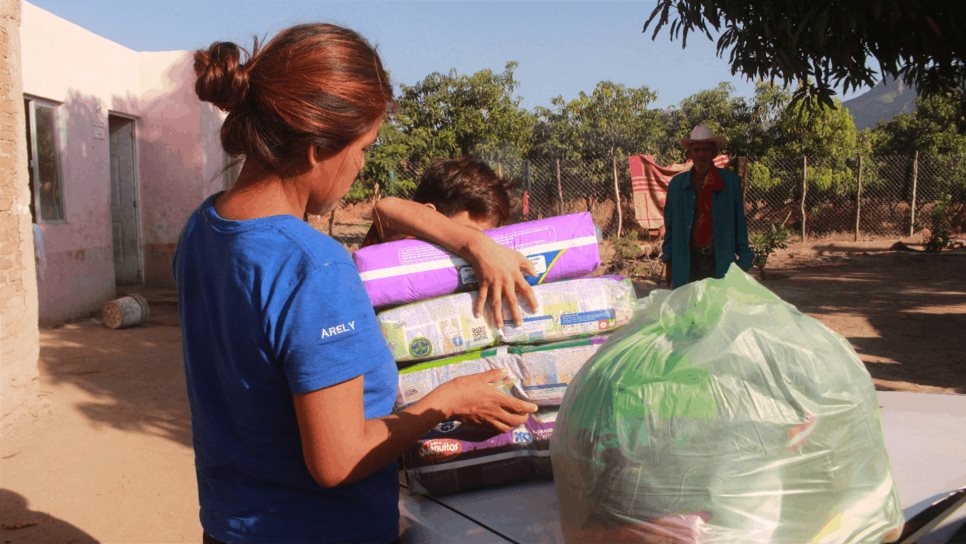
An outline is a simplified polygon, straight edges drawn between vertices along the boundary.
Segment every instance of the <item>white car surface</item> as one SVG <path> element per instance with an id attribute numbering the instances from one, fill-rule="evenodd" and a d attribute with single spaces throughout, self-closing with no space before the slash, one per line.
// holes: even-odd
<path id="1" fill-rule="evenodd" d="M 900 542 L 925 544 L 948 542 L 966 542 L 966 448 L 966 395 L 948 395 L 900 392 L 878 392 L 884 435 L 906 521 L 906 529 Z M 496 488 L 432 497 L 410 494 L 403 483 L 400 501 L 402 542 L 413 544 L 481 544 L 488 543 L 551 544 L 564 542 L 559 524 L 557 496 L 552 482 L 528 482 Z"/>

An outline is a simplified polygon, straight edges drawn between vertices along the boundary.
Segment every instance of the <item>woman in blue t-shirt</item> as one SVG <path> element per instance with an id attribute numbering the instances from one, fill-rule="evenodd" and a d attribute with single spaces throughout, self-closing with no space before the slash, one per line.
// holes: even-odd
<path id="1" fill-rule="evenodd" d="M 324 24 L 305 24 L 284 30 L 261 48 L 257 42 L 250 56 L 233 43 L 219 42 L 195 53 L 196 93 L 228 114 L 220 133 L 225 151 L 246 161 L 234 187 L 210 197 L 189 218 L 179 241 L 174 263 L 184 344 L 184 359 L 191 412 L 201 517 L 206 542 L 392 542 L 398 538 L 398 484 L 395 458 L 439 422 L 454 418 L 505 430 L 522 423 L 537 407 L 498 391 L 504 373 L 493 371 L 453 380 L 402 412 L 391 413 L 397 385 L 396 369 L 356 269 L 343 246 L 304 223 L 305 213 L 322 214 L 337 204 L 356 177 L 392 100 L 390 84 L 375 50 L 352 30 Z M 421 205 L 413 234 L 438 243 L 470 260 L 494 303 L 506 299 L 518 321 L 517 295 L 533 306 L 535 300 L 520 271 L 530 267 L 522 255 L 494 243 L 472 227 L 458 224 Z"/>

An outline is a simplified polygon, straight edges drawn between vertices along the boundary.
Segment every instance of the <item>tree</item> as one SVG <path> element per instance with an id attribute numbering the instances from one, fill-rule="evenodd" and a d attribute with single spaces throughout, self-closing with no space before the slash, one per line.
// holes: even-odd
<path id="1" fill-rule="evenodd" d="M 675 162 L 683 159 L 683 151 L 678 144 L 679 140 L 687 136 L 696 124 L 704 124 L 710 127 L 714 133 L 724 136 L 728 141 L 727 150 L 732 157 L 748 154 L 748 131 L 750 119 L 750 112 L 744 98 L 731 96 L 735 89 L 730 83 L 722 82 L 714 89 L 700 91 L 682 100 L 678 108 L 671 111 L 669 122 L 670 133 L 666 140 L 676 153 L 670 154 Z"/>
<path id="2" fill-rule="evenodd" d="M 745 145 L 744 154 L 753 158 L 764 157 L 768 152 L 778 141 L 778 121 L 789 105 L 791 98 L 791 94 L 785 87 L 765 82 L 759 82 L 756 86 L 755 94 L 749 107 L 747 133 L 745 137 Z"/>
<path id="3" fill-rule="evenodd" d="M 660 135 L 660 127 L 653 123 L 653 111 L 648 107 L 656 98 L 656 94 L 646 87 L 631 88 L 608 81 L 600 81 L 590 95 L 580 91 L 578 98 L 567 104 L 573 112 L 579 128 L 580 138 L 578 143 L 584 152 L 584 157 L 608 155 L 613 152 L 624 153 L 637 152 L 646 147 Z"/>
<path id="4" fill-rule="evenodd" d="M 586 167 L 595 173 L 590 175 L 597 188 L 596 198 L 601 198 L 610 193 L 613 157 L 618 155 L 626 157 L 629 152 L 634 153 L 650 148 L 650 142 L 657 140 L 656 136 L 662 128 L 652 121 L 652 111 L 648 106 L 657 96 L 646 87 L 631 88 L 608 81 L 600 81 L 590 94 L 581 91 L 576 98 L 565 104 L 566 115 L 574 121 L 576 139 L 573 143 Z"/>
<path id="5" fill-rule="evenodd" d="M 792 103 L 780 115 L 776 123 L 777 135 L 777 145 L 775 151 L 781 154 L 799 157 L 805 155 L 812 159 L 827 162 L 843 162 L 855 152 L 857 134 L 854 121 L 846 109 L 842 108 L 839 101 L 835 100 L 831 109 L 815 108 L 815 104 L 799 103 Z"/>
<path id="6" fill-rule="evenodd" d="M 779 117 L 776 125 L 777 133 L 777 144 L 770 152 L 773 164 L 785 160 L 793 160 L 799 165 L 803 156 L 808 158 L 808 185 L 821 190 L 831 190 L 840 194 L 850 190 L 854 182 L 854 176 L 847 166 L 847 160 L 855 155 L 857 147 L 857 133 L 853 119 L 847 110 L 841 107 L 841 103 L 836 98 L 832 108 L 824 108 L 809 102 L 796 102 L 789 105 Z"/>
<path id="7" fill-rule="evenodd" d="M 528 158 L 531 162 L 530 177 L 534 184 L 531 190 L 540 196 L 544 202 L 583 199 L 587 210 L 591 210 L 592 202 L 613 198 L 619 200 L 620 187 L 629 188 L 627 158 L 629 154 L 647 152 L 653 154 L 663 139 L 665 122 L 662 113 L 649 107 L 657 96 L 647 87 L 634 88 L 608 81 L 600 81 L 591 93 L 581 91 L 576 98 L 569 101 L 560 96 L 553 98 L 549 108 L 539 107 L 535 109 L 536 124 Z M 580 180 L 579 189 L 564 196 L 557 181 L 562 178 Z M 618 233 L 621 228 L 621 213 L 618 209 L 616 227 Z"/>
<path id="8" fill-rule="evenodd" d="M 454 68 L 445 75 L 435 72 L 413 86 L 402 85 L 398 103 L 401 122 L 400 129 L 408 141 L 410 149 L 409 162 L 414 169 L 421 169 L 434 159 L 472 154 L 508 153 L 519 156 L 526 152 L 529 145 L 535 119 L 530 113 L 520 107 L 521 99 L 513 94 L 518 84 L 512 75 L 517 63 L 508 62 L 503 73 L 496 74 L 489 70 L 483 70 L 469 76 L 459 74 Z"/>
<path id="9" fill-rule="evenodd" d="M 407 168 L 409 158 L 413 153 L 411 143 L 402 130 L 406 120 L 396 115 L 386 120 L 380 128 L 376 142 L 367 154 L 364 168 L 360 174 L 358 181 L 354 183 L 345 197 L 348 202 L 359 201 L 371 197 L 377 183 L 381 194 L 389 196 L 397 196 L 408 197 L 416 187 L 417 173 L 411 168 Z"/>
<path id="10" fill-rule="evenodd" d="M 674 41 L 680 34 L 684 47 L 689 33 L 698 31 L 713 40 L 712 31 L 717 35 L 717 55 L 729 50 L 732 73 L 742 73 L 748 78 L 801 84 L 795 95 L 796 102 L 810 97 L 827 106 L 832 106 L 833 87 L 843 85 L 845 90 L 874 86 L 876 72 L 866 64 L 870 56 L 878 62 L 880 76 L 899 78 L 914 84 L 924 96 L 953 91 L 963 95 L 966 88 L 966 39 L 960 27 L 966 16 L 966 1 L 872 0 L 844 2 L 836 0 L 814 0 L 807 2 L 749 2 L 745 0 L 659 0 L 643 28 L 644 32 L 654 22 L 652 40 L 665 25 L 669 25 L 669 38 Z"/>
<path id="11" fill-rule="evenodd" d="M 908 154 L 916 150 L 925 155 L 959 154 L 966 150 L 966 105 L 954 93 L 916 98 L 916 109 L 914 113 L 898 115 L 888 122 L 880 124 L 875 130 L 879 135 L 877 151 L 883 154 Z"/>
<path id="12" fill-rule="evenodd" d="M 932 186 L 937 194 L 946 193 L 951 194 L 955 204 L 966 202 L 966 106 L 956 93 L 917 98 L 915 112 L 911 114 L 900 114 L 887 123 L 880 124 L 876 129 L 875 149 L 878 154 L 908 158 L 904 160 L 907 170 L 902 177 L 907 180 L 912 179 L 913 159 L 917 151 L 919 158 L 928 162 L 932 167 L 918 172 L 919 183 L 924 187 Z M 906 191 L 907 196 L 911 189 L 907 186 Z"/>

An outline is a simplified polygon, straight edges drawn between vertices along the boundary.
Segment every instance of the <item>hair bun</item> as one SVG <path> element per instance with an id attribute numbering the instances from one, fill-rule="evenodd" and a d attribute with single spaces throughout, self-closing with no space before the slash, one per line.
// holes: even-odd
<path id="1" fill-rule="evenodd" d="M 242 50 L 236 44 L 229 42 L 215 42 L 206 50 L 197 50 L 194 55 L 194 70 L 197 77 L 195 87 L 196 93 L 201 100 L 209 102 L 213 104 L 223 111 L 229 111 L 246 99 L 249 87 L 247 67 L 241 62 Z"/>

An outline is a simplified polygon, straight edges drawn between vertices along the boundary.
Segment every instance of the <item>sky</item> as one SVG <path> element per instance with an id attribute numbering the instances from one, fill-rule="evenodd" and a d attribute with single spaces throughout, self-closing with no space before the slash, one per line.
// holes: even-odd
<path id="1" fill-rule="evenodd" d="M 468 75 L 486 68 L 501 73 L 509 60 L 520 64 L 513 74 L 519 85 L 516 91 L 526 109 L 549 105 L 552 97 L 576 98 L 581 90 L 589 94 L 600 80 L 608 80 L 634 88 L 645 86 L 658 94 L 654 107 L 667 108 L 698 92 L 716 87 L 719 82 L 731 82 L 737 96 L 752 97 L 755 84 L 731 73 L 727 58 L 716 58 L 714 43 L 703 36 L 690 35 L 687 48 L 682 50 L 680 41 L 670 42 L 666 26 L 654 41 L 641 30 L 655 4 L 651 1 L 473 1 L 419 2 L 407 0 L 346 2 L 305 0 L 29 0 L 33 4 L 135 51 L 191 50 L 206 47 L 213 41 L 232 41 L 250 49 L 253 36 L 268 37 L 291 25 L 313 20 L 350 26 L 376 45 L 394 83 L 415 84 L 433 72 L 447 73 L 451 68 Z"/>

